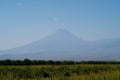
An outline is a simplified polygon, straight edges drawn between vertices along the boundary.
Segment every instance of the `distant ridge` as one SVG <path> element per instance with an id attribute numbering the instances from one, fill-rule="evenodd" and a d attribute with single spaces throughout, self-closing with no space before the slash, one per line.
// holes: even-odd
<path id="1" fill-rule="evenodd" d="M 47 60 L 51 59 L 52 60 L 120 60 L 120 39 L 112 39 L 97 41 L 96 42 L 92 41 L 85 41 L 79 38 L 72 33 L 64 29 L 57 29 L 56 32 L 50 35 L 45 38 L 29 44 L 12 49 L 0 52 L 0 59 L 23 59 L 27 58 L 32 59 L 42 59 Z"/>

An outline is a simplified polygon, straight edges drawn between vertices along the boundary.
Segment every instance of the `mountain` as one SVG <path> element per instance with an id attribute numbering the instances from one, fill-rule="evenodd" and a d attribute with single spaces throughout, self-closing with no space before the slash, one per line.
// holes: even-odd
<path id="1" fill-rule="evenodd" d="M 19 47 L 13 49 L 7 50 L 0 52 L 0 59 L 8 59 L 6 58 L 13 59 L 23 59 L 27 58 L 32 59 L 39 59 L 50 60 L 48 59 L 55 60 L 118 60 L 120 55 L 120 39 L 111 39 L 96 41 L 86 41 L 79 38 L 75 36 L 75 35 L 68 31 L 63 29 L 59 29 L 54 33 L 50 35 L 45 38 L 35 42 Z"/>

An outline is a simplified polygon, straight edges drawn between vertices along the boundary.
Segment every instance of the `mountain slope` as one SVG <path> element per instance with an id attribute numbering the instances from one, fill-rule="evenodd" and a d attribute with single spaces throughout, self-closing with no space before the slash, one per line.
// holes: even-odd
<path id="1" fill-rule="evenodd" d="M 6 58 L 15 59 L 22 59 L 26 58 L 35 59 L 43 59 L 48 60 L 46 59 L 59 60 L 115 60 L 119 59 L 120 53 L 120 39 L 112 39 L 97 41 L 89 42 L 91 41 L 85 41 L 81 39 L 80 39 L 70 32 L 63 29 L 59 29 L 54 33 L 52 35 L 48 36 L 45 38 L 41 40 L 31 43 L 27 45 L 23 46 L 8 50 L 1 52 L 0 60 L 1 59 L 8 59 Z"/>
<path id="2" fill-rule="evenodd" d="M 35 57 L 39 58 L 44 59 L 43 57 L 47 58 L 48 59 L 50 58 L 51 60 L 53 56 L 58 57 L 56 56 L 60 56 L 60 55 L 64 57 L 65 54 L 67 56 L 74 53 L 75 52 L 77 52 L 78 53 L 80 49 L 79 47 L 81 47 L 86 44 L 83 43 L 85 43 L 84 41 L 76 37 L 76 36 L 69 32 L 65 30 L 61 29 L 57 30 L 56 32 L 49 36 L 41 40 L 31 43 L 27 45 L 23 46 L 8 50 L 3 52 L 5 57 L 2 56 L 2 58 L 11 58 L 11 55 L 13 59 L 15 55 L 15 57 L 16 59 L 18 55 L 18 58 L 23 58 L 21 57 L 26 58 L 24 57 L 29 58 L 37 58 Z M 7 56 L 8 55 L 10 56 Z M 41 57 L 38 57 L 39 56 Z"/>

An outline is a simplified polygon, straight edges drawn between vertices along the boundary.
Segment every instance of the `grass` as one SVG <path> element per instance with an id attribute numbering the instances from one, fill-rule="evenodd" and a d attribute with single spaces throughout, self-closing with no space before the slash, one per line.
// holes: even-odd
<path id="1" fill-rule="evenodd" d="M 82 65 L 47 65 L 31 66 L 0 66 L 0 80 L 120 80 L 120 65 L 117 65 L 113 64 L 115 65 L 110 64 L 98 65 L 100 64 L 95 65 L 91 65 L 85 64 L 87 65 L 80 64 Z"/>

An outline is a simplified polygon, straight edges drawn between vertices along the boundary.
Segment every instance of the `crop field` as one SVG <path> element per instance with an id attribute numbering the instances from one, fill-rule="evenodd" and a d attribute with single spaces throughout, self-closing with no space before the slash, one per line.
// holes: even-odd
<path id="1" fill-rule="evenodd" d="M 39 65 L 23 66 L 0 66 L 0 80 L 120 80 L 120 65 L 118 64 L 81 64 L 77 65 Z"/>

